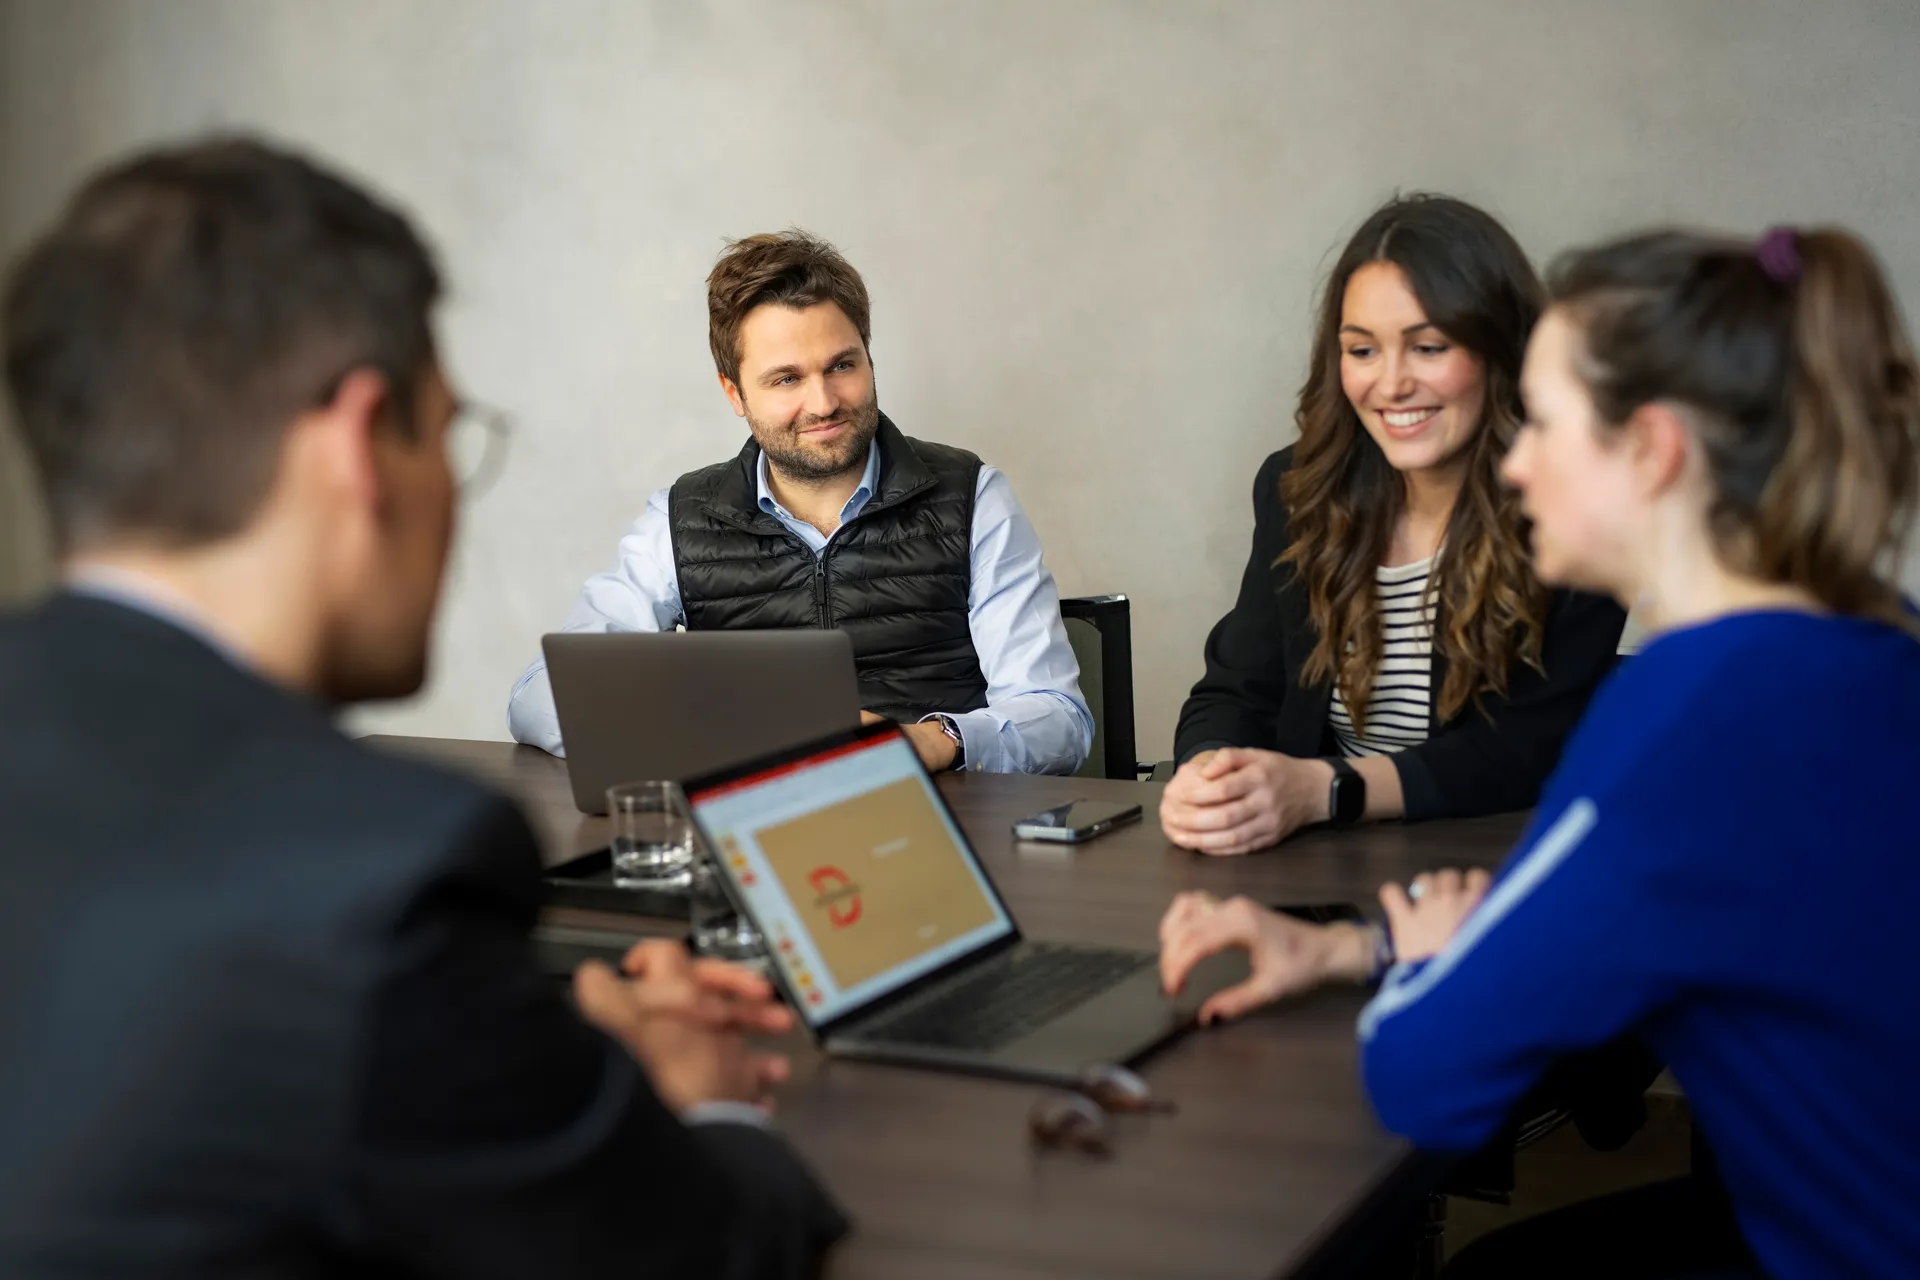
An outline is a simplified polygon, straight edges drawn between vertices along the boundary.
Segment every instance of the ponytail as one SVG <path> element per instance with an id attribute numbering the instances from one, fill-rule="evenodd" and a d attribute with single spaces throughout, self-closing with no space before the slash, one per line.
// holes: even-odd
<path id="1" fill-rule="evenodd" d="M 1897 307 L 1873 255 L 1857 238 L 1834 228 L 1797 233 L 1782 229 L 1755 243 L 1668 232 L 1637 237 L 1570 256 L 1554 270 L 1550 292 L 1583 329 L 1582 375 L 1603 421 L 1618 425 L 1644 404 L 1663 401 L 1686 407 L 1703 445 L 1715 490 L 1708 517 L 1717 552 L 1730 568 L 1766 581 L 1794 585 L 1837 613 L 1878 618 L 1913 629 L 1898 587 L 1900 561 L 1915 519 L 1920 487 L 1920 375 Z"/>
<path id="2" fill-rule="evenodd" d="M 1754 568 L 1763 578 L 1799 585 L 1836 612 L 1904 620 L 1897 570 L 1915 519 L 1916 486 L 1920 484 L 1920 400 L 1912 350 L 1890 291 L 1869 249 L 1846 232 L 1824 229 L 1798 235 L 1799 276 L 1792 287 L 1792 369 L 1788 378 L 1791 432 L 1758 506 L 1754 527 Z"/>

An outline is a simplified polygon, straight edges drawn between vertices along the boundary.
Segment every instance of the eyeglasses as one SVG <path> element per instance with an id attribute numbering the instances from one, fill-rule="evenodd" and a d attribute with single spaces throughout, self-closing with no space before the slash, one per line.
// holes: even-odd
<path id="1" fill-rule="evenodd" d="M 1036 1101 L 1028 1116 L 1029 1137 L 1034 1146 L 1047 1149 L 1070 1147 L 1104 1159 L 1112 1155 L 1107 1117 L 1111 1114 L 1140 1113 L 1172 1113 L 1178 1108 L 1169 1100 L 1155 1098 L 1145 1080 L 1131 1070 L 1112 1064 L 1100 1064 L 1085 1070 L 1071 1090 L 1046 1094 Z"/>
<path id="2" fill-rule="evenodd" d="M 446 429 L 446 450 L 455 479 L 463 493 L 471 495 L 485 491 L 498 477 L 503 468 L 512 422 L 504 412 L 470 400 L 460 400 Z"/>
<path id="3" fill-rule="evenodd" d="M 457 403 L 445 431 L 445 447 L 454 479 L 463 493 L 470 495 L 485 491 L 497 479 L 502 468 L 511 431 L 511 419 L 505 412 L 475 401 L 461 399 Z M 329 379 L 314 398 L 314 404 L 324 406 L 334 399 L 348 374 L 344 372 Z M 390 385 L 402 385 L 403 380 L 387 375 Z"/>

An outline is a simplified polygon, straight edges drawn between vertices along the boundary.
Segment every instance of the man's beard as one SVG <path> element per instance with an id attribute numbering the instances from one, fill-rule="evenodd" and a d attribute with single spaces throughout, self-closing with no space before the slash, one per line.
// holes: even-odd
<path id="1" fill-rule="evenodd" d="M 765 424 L 749 412 L 748 419 L 752 434 L 772 464 L 784 477 L 803 482 L 822 482 L 865 467 L 870 445 L 878 431 L 879 415 L 876 396 L 860 406 L 845 406 L 832 417 L 805 416 L 783 425 Z M 849 429 L 839 440 L 812 445 L 801 438 L 800 432 L 839 420 L 849 423 Z"/>

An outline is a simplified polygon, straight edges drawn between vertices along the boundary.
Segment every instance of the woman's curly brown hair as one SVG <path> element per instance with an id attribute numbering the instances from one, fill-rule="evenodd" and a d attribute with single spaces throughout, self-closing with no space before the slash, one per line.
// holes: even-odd
<path id="1" fill-rule="evenodd" d="M 1305 588 L 1318 641 L 1300 675 L 1304 686 L 1334 679 L 1357 729 L 1361 728 L 1385 645 L 1375 578 L 1406 500 L 1405 482 L 1369 435 L 1342 388 L 1339 332 L 1347 283 L 1362 266 L 1381 261 L 1399 266 L 1433 326 L 1483 360 L 1486 394 L 1483 423 L 1465 448 L 1467 469 L 1428 585 L 1439 607 L 1434 643 L 1448 664 L 1436 707 L 1443 722 L 1486 694 L 1504 695 L 1514 659 L 1540 667 L 1547 595 L 1531 567 L 1526 530 L 1516 494 L 1498 479 L 1498 466 L 1524 418 L 1518 387 L 1526 343 L 1543 305 L 1544 290 L 1527 257 L 1503 226 L 1475 206 L 1440 195 L 1398 197 L 1372 215 L 1348 243 L 1328 281 L 1319 309 L 1311 371 L 1297 402 L 1299 441 L 1279 487 L 1288 512 L 1290 546 L 1280 562 L 1291 564 Z"/>

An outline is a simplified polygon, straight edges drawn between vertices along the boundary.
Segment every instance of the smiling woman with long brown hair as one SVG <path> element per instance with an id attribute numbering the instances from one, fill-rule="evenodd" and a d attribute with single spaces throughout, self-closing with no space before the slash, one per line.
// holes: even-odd
<path id="1" fill-rule="evenodd" d="M 1163 981 L 1176 993 L 1202 958 L 1233 947 L 1249 953 L 1250 978 L 1208 999 L 1201 1020 L 1229 1018 L 1330 981 L 1380 984 L 1358 1022 L 1363 1083 L 1383 1125 L 1431 1154 L 1479 1151 L 1568 1057 L 1631 1037 L 1670 1069 L 1688 1096 L 1699 1157 L 1690 1173 L 1540 1214 L 1479 1239 L 1447 1261 L 1446 1280 L 1518 1276 L 1751 1277 L 1914 1276 L 1920 1244 L 1920 1113 L 1911 1096 L 1920 1035 L 1912 989 L 1912 917 L 1920 886 L 1910 795 L 1920 772 L 1920 618 L 1900 582 L 1920 510 L 1920 364 L 1886 273 L 1866 244 L 1840 227 L 1775 227 L 1759 238 L 1660 229 L 1570 254 L 1553 273 L 1553 299 L 1525 355 L 1526 421 L 1502 466 L 1532 519 L 1532 560 L 1544 580 L 1635 602 L 1649 627 L 1647 645 L 1594 699 L 1512 854 L 1496 872 L 1441 870 L 1380 890 L 1388 925 L 1310 924 L 1248 901 L 1182 893 L 1161 921 Z"/>
<path id="2" fill-rule="evenodd" d="M 1274 843 L 1307 823 L 1482 814 L 1529 807 L 1594 689 L 1612 666 L 1625 614 L 1609 600 L 1543 588 L 1529 566 L 1525 519 L 1497 469 L 1522 420 L 1518 372 L 1544 293 L 1523 251 L 1500 223 L 1476 207 L 1444 196 L 1394 199 L 1366 220 L 1339 258 L 1321 301 L 1310 370 L 1297 406 L 1298 445 L 1270 456 L 1254 483 L 1255 539 L 1236 605 L 1208 637 L 1205 674 L 1182 710 L 1174 748 L 1181 765 L 1162 798 L 1162 823 L 1175 842 L 1213 854 L 1242 853 Z"/>

